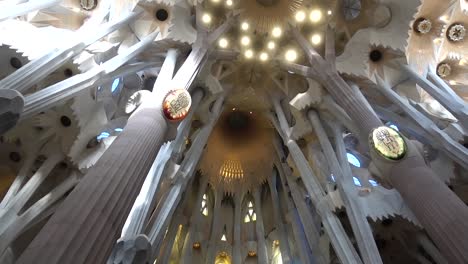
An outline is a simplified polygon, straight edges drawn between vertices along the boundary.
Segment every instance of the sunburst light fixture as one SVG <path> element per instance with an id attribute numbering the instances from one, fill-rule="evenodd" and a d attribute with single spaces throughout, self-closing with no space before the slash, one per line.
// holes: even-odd
<path id="1" fill-rule="evenodd" d="M 241 15 L 243 21 L 249 21 L 250 26 L 260 32 L 267 33 L 271 33 L 274 27 L 286 28 L 289 19 L 295 19 L 296 14 L 303 4 L 303 0 L 241 0 L 239 3 L 239 8 L 245 11 Z"/>

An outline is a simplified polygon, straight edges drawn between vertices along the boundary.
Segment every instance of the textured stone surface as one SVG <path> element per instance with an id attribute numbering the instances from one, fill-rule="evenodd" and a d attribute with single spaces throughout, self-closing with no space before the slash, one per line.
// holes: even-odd
<path id="1" fill-rule="evenodd" d="M 104 263 L 111 251 L 113 243 L 119 236 L 125 220 L 158 151 L 163 142 L 167 128 L 167 124 L 162 115 L 160 107 L 146 107 L 136 112 L 129 120 L 126 128 L 103 155 L 96 165 L 90 169 L 83 179 L 65 201 L 25 251 L 17 262 L 21 263 Z"/>

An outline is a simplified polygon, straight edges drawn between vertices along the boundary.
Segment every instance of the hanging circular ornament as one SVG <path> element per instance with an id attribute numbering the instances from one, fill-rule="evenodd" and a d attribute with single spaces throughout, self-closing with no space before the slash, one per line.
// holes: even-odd
<path id="1" fill-rule="evenodd" d="M 404 139 L 399 132 L 390 127 L 382 126 L 377 128 L 372 131 L 369 137 L 369 142 L 371 147 L 381 156 L 387 159 L 392 160 L 399 160 L 403 158 L 407 152 L 407 148 L 406 143 Z"/>
<path id="2" fill-rule="evenodd" d="M 194 243 L 193 244 L 193 249 L 200 249 L 201 245 L 201 243 L 200 242 L 196 242 Z"/>
<path id="3" fill-rule="evenodd" d="M 191 95 L 187 90 L 183 89 L 175 89 L 168 92 L 164 99 L 163 104 L 163 112 L 167 120 L 172 121 L 179 121 L 184 119 L 187 115 L 190 109 L 191 105 Z"/>

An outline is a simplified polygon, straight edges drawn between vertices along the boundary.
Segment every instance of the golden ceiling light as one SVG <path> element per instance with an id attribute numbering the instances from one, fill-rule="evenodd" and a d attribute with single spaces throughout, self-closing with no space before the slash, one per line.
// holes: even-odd
<path id="1" fill-rule="evenodd" d="M 263 33 L 267 33 L 272 31 L 273 27 L 278 26 L 284 28 L 288 26 L 288 21 L 294 20 L 297 11 L 302 8 L 303 0 L 239 0 L 239 9 L 244 10 L 240 15 L 242 20 L 248 20 L 253 28 L 258 32 Z"/>
<path id="2" fill-rule="evenodd" d="M 278 26 L 277 26 L 273 28 L 272 31 L 272 36 L 276 38 L 279 38 L 282 34 L 282 29 Z"/>
<path id="3" fill-rule="evenodd" d="M 243 178 L 243 170 L 240 161 L 236 160 L 225 160 L 222 166 L 221 166 L 219 174 L 226 181 L 230 181 L 234 179 L 239 179 Z"/>
<path id="4" fill-rule="evenodd" d="M 211 2 L 215 3 L 219 3 L 221 1 L 219 0 L 211 0 Z"/>
<path id="5" fill-rule="evenodd" d="M 251 257 L 255 257 L 257 255 L 255 251 L 248 251 L 248 256 Z"/>
<path id="6" fill-rule="evenodd" d="M 330 10 L 328 10 L 327 13 L 328 15 L 332 15 L 332 11 Z"/>
<path id="7" fill-rule="evenodd" d="M 250 49 L 248 50 L 246 50 L 244 54 L 244 55 L 247 59 L 251 59 L 252 58 L 254 54 L 252 50 Z"/>
<path id="8" fill-rule="evenodd" d="M 274 246 L 279 246 L 280 243 L 279 240 L 274 240 L 273 243 Z"/>
<path id="9" fill-rule="evenodd" d="M 296 60 L 297 58 L 297 53 L 294 49 L 291 49 L 287 50 L 285 54 L 285 58 L 288 62 L 292 62 Z"/>
<path id="10" fill-rule="evenodd" d="M 244 46 L 248 46 L 250 43 L 250 38 L 247 36 L 243 36 L 241 39 L 241 44 Z"/>
<path id="11" fill-rule="evenodd" d="M 322 11 L 318 9 L 313 9 L 315 10 L 312 10 L 309 16 L 309 17 L 311 21 L 311 22 L 315 23 L 319 22 L 322 18 Z"/>
<path id="12" fill-rule="evenodd" d="M 222 38 L 218 41 L 218 45 L 222 48 L 227 48 L 228 46 L 228 42 L 226 38 Z"/>
<path id="13" fill-rule="evenodd" d="M 302 10 L 301 10 L 297 12 L 296 11 L 295 18 L 296 22 L 297 22 L 301 23 L 304 22 L 306 17 L 306 13 Z"/>
<path id="14" fill-rule="evenodd" d="M 311 38 L 311 41 L 313 45 L 317 45 L 321 43 L 322 42 L 322 38 L 320 34 L 313 34 Z"/>
<path id="15" fill-rule="evenodd" d="M 196 242 L 194 243 L 193 244 L 193 249 L 200 249 L 201 245 L 201 243 L 200 242 Z"/>
<path id="16" fill-rule="evenodd" d="M 202 18 L 202 22 L 206 24 L 210 24 L 212 20 L 211 16 L 209 14 L 205 13 L 206 14 L 203 14 Z"/>
<path id="17" fill-rule="evenodd" d="M 226 3 L 227 6 L 232 6 L 233 5 L 233 1 L 231 0 L 227 0 Z"/>
<path id="18" fill-rule="evenodd" d="M 267 47 L 270 51 L 271 50 L 275 49 L 275 42 L 271 41 L 269 41 L 267 45 Z"/>
<path id="19" fill-rule="evenodd" d="M 249 28 L 249 24 L 247 22 L 243 22 L 241 25 L 241 29 L 244 31 L 247 31 Z"/>
<path id="20" fill-rule="evenodd" d="M 267 61 L 269 57 L 267 53 L 265 52 L 261 52 L 259 58 L 261 61 Z"/>

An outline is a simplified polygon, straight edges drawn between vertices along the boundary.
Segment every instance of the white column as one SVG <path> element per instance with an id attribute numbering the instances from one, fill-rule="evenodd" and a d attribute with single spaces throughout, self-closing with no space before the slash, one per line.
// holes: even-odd
<path id="1" fill-rule="evenodd" d="M 263 217 L 262 206 L 261 195 L 260 190 L 261 192 L 261 187 L 258 187 L 253 191 L 255 211 L 256 215 L 256 220 L 255 222 L 256 226 L 257 248 L 258 263 L 263 264 L 269 263 L 268 262 L 269 258 L 268 257 L 267 245 L 266 245 L 264 228 Z"/>
<path id="2" fill-rule="evenodd" d="M 290 250 L 288 238 L 285 226 L 285 224 L 282 219 L 282 212 L 280 208 L 280 202 L 278 192 L 276 188 L 277 173 L 274 169 L 272 177 L 270 177 L 268 181 L 270 189 L 273 211 L 276 227 L 279 235 L 280 241 L 280 246 L 283 263 L 288 264 L 292 262 L 291 252 Z"/>
<path id="3" fill-rule="evenodd" d="M 40 1 L 30 1 L 16 5 L 10 6 L 4 6 L 0 12 L 0 21 L 1 21 L 19 16 L 24 15 L 30 12 L 43 9 L 54 6 L 60 2 L 60 0 L 42 0 Z"/>
<path id="4" fill-rule="evenodd" d="M 236 264 L 241 264 L 242 262 L 241 249 L 241 238 L 242 218 L 242 214 L 241 216 L 242 208 L 242 200 L 243 196 L 241 192 L 239 192 L 235 195 L 234 214 L 234 230 L 233 237 L 234 235 L 233 244 L 233 263 Z M 258 217 L 257 220 L 258 222 Z"/>
<path id="5" fill-rule="evenodd" d="M 320 236 L 319 231 L 319 226 L 320 222 L 315 221 L 312 216 L 311 212 L 308 206 L 306 205 L 305 200 L 301 193 L 299 191 L 299 187 L 292 177 L 292 175 L 287 164 L 279 163 L 281 167 L 277 168 L 285 190 L 289 190 L 291 197 L 293 201 L 288 201 L 293 204 L 291 204 L 292 210 L 297 210 L 297 213 L 300 219 L 295 219 L 296 223 L 301 224 L 303 227 L 304 233 L 311 250 L 315 263 L 322 264 L 326 263 L 322 253 L 321 252 L 319 245 Z M 277 153 L 282 157 L 285 155 L 282 153 Z M 281 151 L 278 148 L 277 151 Z"/>
<path id="6" fill-rule="evenodd" d="M 129 13 L 118 20 L 109 22 L 99 26 L 98 30 L 85 31 L 82 33 L 75 33 L 74 38 L 70 40 L 65 40 L 65 45 L 41 56 L 28 63 L 5 78 L 0 81 L 0 89 L 13 89 L 23 93 L 25 92 L 35 84 L 46 78 L 50 74 L 65 64 L 75 56 L 82 52 L 85 48 L 95 42 L 109 34 L 135 20 L 142 13 Z"/>
<path id="7" fill-rule="evenodd" d="M 459 122 L 464 128 L 468 129 L 468 105 L 458 96 L 454 92 L 450 93 L 446 92 L 453 89 L 449 87 L 445 87 L 442 85 L 439 87 L 421 76 L 416 72 L 408 65 L 400 65 L 402 69 L 404 69 L 416 83 L 435 99 L 459 120 Z M 442 80 L 438 84 L 444 83 Z M 431 76 L 437 76 L 435 73 Z M 438 78 L 433 78 L 436 80 Z"/>
<path id="8" fill-rule="evenodd" d="M 344 263 L 362 263 L 340 222 L 326 201 L 325 194 L 317 178 L 313 172 L 307 160 L 296 142 L 288 138 L 289 125 L 288 125 L 282 109 L 278 101 L 274 99 L 273 100 L 274 107 L 281 127 L 278 132 L 283 138 L 284 143 L 285 143 L 296 166 L 313 203 L 321 217 L 325 229 L 340 260 Z"/>
<path id="9" fill-rule="evenodd" d="M 207 254 L 205 262 L 208 263 L 214 263 L 216 253 L 218 248 L 217 246 L 221 238 L 221 234 L 222 228 L 221 222 L 222 218 L 221 213 L 221 204 L 223 196 L 222 190 L 216 190 L 215 195 L 215 202 L 213 211 L 213 215 L 211 229 L 211 233 L 207 248 L 208 248 Z"/>
<path id="10" fill-rule="evenodd" d="M 196 241 L 197 238 L 195 236 L 197 231 L 199 231 L 200 225 L 202 221 L 201 205 L 202 201 L 207 189 L 208 185 L 208 177 L 203 177 L 200 182 L 199 190 L 194 208 L 193 208 L 190 220 L 190 227 L 186 244 L 183 251 L 182 262 L 187 264 L 191 263 L 193 252 L 193 248 L 192 246 L 194 242 L 202 242 L 200 241 Z"/>
<path id="11" fill-rule="evenodd" d="M 79 92 L 93 86 L 97 86 L 115 79 L 115 77 L 123 75 L 123 73 L 118 69 L 145 49 L 154 42 L 154 38 L 160 33 L 156 32 L 149 35 L 136 44 L 126 50 L 121 54 L 120 54 L 106 62 L 84 73 L 76 75 L 41 90 L 25 97 L 25 105 L 21 118 L 24 119 L 51 108 L 74 96 Z M 148 67 L 144 63 L 143 67 Z M 133 66 L 131 69 L 136 70 Z"/>
<path id="12" fill-rule="evenodd" d="M 350 168 L 347 162 L 346 156 L 346 152 L 344 148 L 344 143 L 339 145 L 341 153 L 338 153 L 341 157 L 344 164 L 341 165 L 347 169 L 343 170 L 333 148 L 323 127 L 317 113 L 313 110 L 309 110 L 308 117 L 319 140 L 321 146 L 330 166 L 328 166 L 335 177 L 341 196 L 346 207 L 346 211 L 352 227 L 361 255 L 363 262 L 367 264 L 375 264 L 382 263 L 382 261 L 373 236 L 371 228 L 366 217 L 363 213 L 358 203 L 354 200 L 358 198 L 357 193 L 353 192 L 353 176 Z M 335 131 L 335 137 L 339 137 L 342 143 L 342 136 L 340 132 Z"/>

